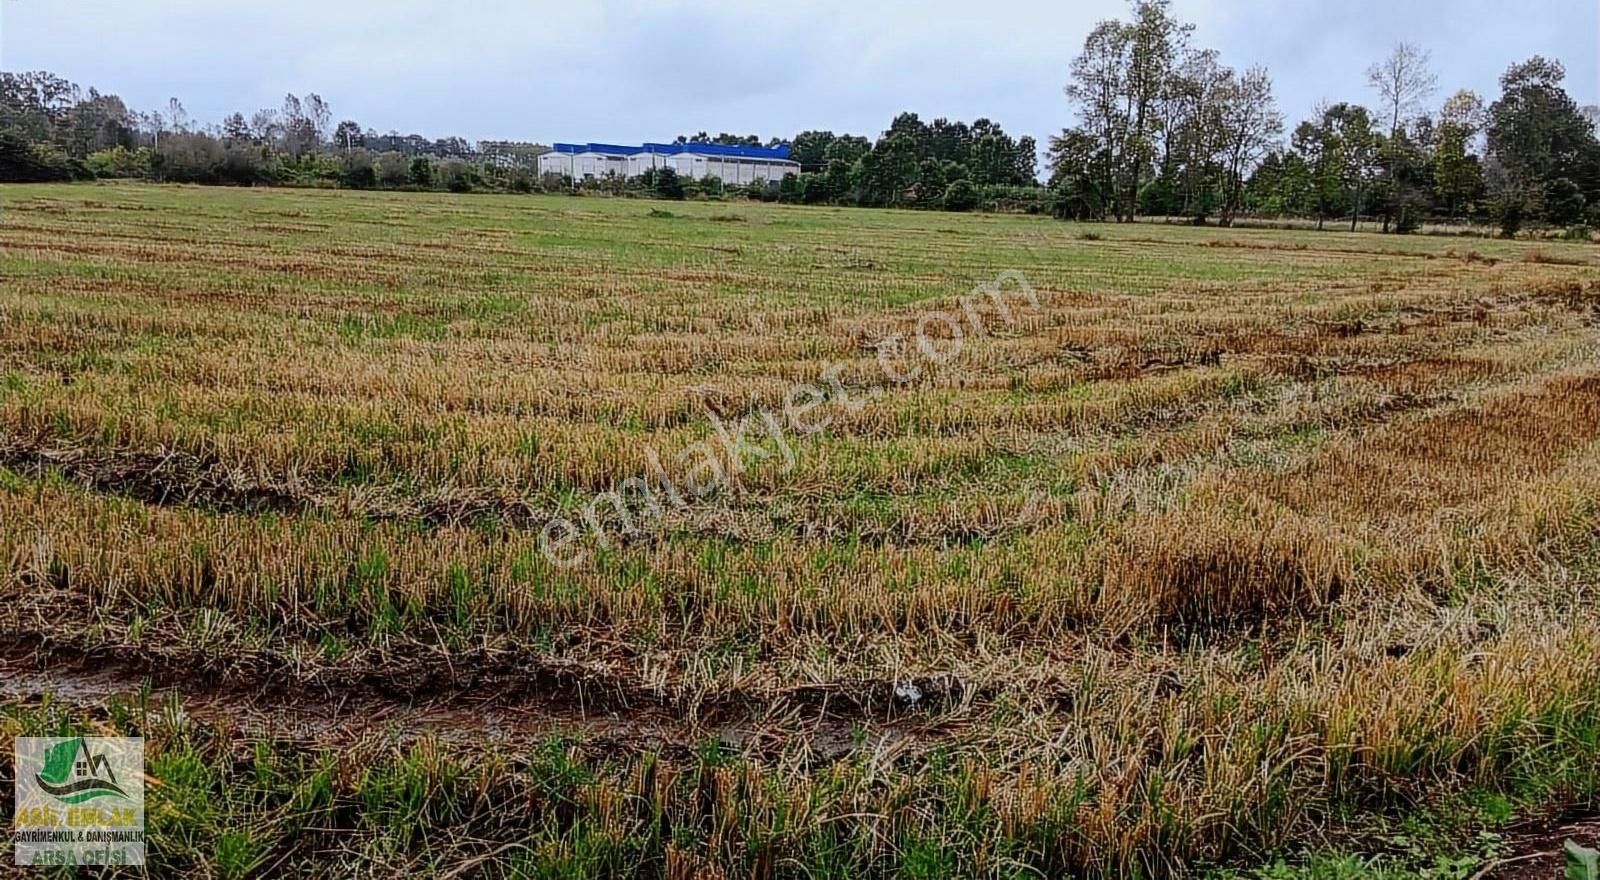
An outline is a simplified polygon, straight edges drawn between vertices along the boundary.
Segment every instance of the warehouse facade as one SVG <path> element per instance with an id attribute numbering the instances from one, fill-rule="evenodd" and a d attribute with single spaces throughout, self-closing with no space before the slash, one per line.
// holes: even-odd
<path id="1" fill-rule="evenodd" d="M 539 172 L 566 175 L 574 180 L 601 179 L 610 176 L 625 178 L 638 177 L 653 169 L 672 168 L 679 176 L 699 180 L 715 176 L 728 185 L 746 185 L 758 181 L 779 182 L 787 174 L 800 174 L 800 165 L 789 158 L 787 145 L 770 148 L 697 143 L 627 146 L 596 143 L 580 144 L 556 143 L 550 152 L 539 156 Z"/>

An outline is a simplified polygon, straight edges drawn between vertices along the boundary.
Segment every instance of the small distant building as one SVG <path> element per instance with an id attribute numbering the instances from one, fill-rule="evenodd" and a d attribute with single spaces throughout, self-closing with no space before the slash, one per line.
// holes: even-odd
<path id="1" fill-rule="evenodd" d="M 788 145 L 769 148 L 700 143 L 664 144 L 645 143 L 639 147 L 596 143 L 580 144 L 555 143 L 551 151 L 538 157 L 540 173 L 564 174 L 575 180 L 604 178 L 609 175 L 624 178 L 639 177 L 651 169 L 672 168 L 679 176 L 698 180 L 716 176 L 728 185 L 745 185 L 759 181 L 779 182 L 786 174 L 800 174 L 800 165 L 790 159 Z"/>

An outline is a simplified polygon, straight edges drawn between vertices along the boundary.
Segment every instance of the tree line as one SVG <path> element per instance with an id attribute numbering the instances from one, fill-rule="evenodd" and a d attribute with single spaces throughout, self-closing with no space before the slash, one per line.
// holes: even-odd
<path id="1" fill-rule="evenodd" d="M 769 186 L 747 187 L 745 195 L 764 200 L 806 204 L 918 208 L 959 211 L 990 209 L 1045 211 L 1049 196 L 1037 180 L 1037 145 L 1033 137 L 1011 137 L 1000 125 L 983 117 L 969 124 L 941 118 L 925 123 L 916 112 L 904 112 L 896 116 L 878 139 L 823 130 L 806 130 L 788 139 L 722 133 L 713 138 L 705 132 L 676 138 L 679 144 L 707 143 L 740 146 L 775 146 L 788 143 L 791 157 L 802 169 Z M 656 176 L 638 183 L 652 194 L 680 197 L 694 185 L 668 174 L 666 185 Z M 719 190 L 717 180 L 698 182 L 700 192 Z"/>
<path id="2" fill-rule="evenodd" d="M 780 181 L 759 182 L 734 190 L 715 178 L 687 180 L 668 168 L 649 172 L 638 178 L 546 181 L 551 188 L 621 194 L 633 193 L 671 199 L 734 194 L 756 200 L 789 203 L 966 211 L 982 209 L 1043 213 L 1049 210 L 1049 193 L 1037 181 L 1037 147 L 1032 137 L 1013 138 L 991 120 L 980 119 L 971 124 L 941 118 L 926 124 L 916 113 L 900 113 L 876 142 L 863 136 L 812 130 L 804 131 L 789 140 L 723 133 L 711 138 L 706 132 L 678 137 L 675 142 L 747 146 L 790 145 L 790 158 L 801 166 L 801 172 L 787 175 Z"/>
<path id="3" fill-rule="evenodd" d="M 876 138 L 812 130 L 784 139 L 725 133 L 680 135 L 676 142 L 766 146 L 788 143 L 801 171 L 778 182 L 739 189 L 747 197 L 799 203 L 935 209 L 1049 212 L 1070 219 L 1127 221 L 1152 216 L 1231 224 L 1241 216 L 1301 218 L 1358 225 L 1364 218 L 1403 233 L 1427 220 L 1491 222 L 1512 233 L 1530 221 L 1556 226 L 1600 225 L 1600 110 L 1579 107 L 1566 91 L 1562 64 L 1539 56 L 1509 67 L 1492 102 L 1463 89 L 1435 104 L 1439 88 L 1426 50 L 1404 42 L 1367 71 L 1373 101 L 1327 103 L 1289 130 L 1265 68 L 1230 68 L 1215 50 L 1193 45 L 1194 27 L 1173 17 L 1170 0 L 1130 0 L 1130 16 L 1098 23 L 1071 64 L 1065 92 L 1076 119 L 1047 143 L 1047 182 L 1038 181 L 1038 144 L 1029 136 L 1014 137 L 989 118 L 966 122 L 901 113 Z M 727 195 L 720 182 L 675 179 L 576 181 L 538 174 L 539 144 L 379 133 L 348 119 L 338 122 L 319 94 L 287 95 L 279 107 L 230 114 L 217 125 L 199 125 L 175 97 L 159 110 L 135 113 L 119 97 L 81 88 L 49 72 L 0 73 L 0 181 L 117 177 L 211 184 L 504 191 L 596 191 L 682 197 Z"/>
<path id="4" fill-rule="evenodd" d="M 40 181 L 103 178 L 138 178 L 169 182 L 234 185 L 288 185 L 366 188 L 532 191 L 538 188 L 536 157 L 547 149 L 537 144 L 495 141 L 472 142 L 460 137 L 430 139 L 417 134 L 379 133 L 348 119 L 333 125 L 330 105 L 317 94 L 286 95 L 280 107 L 227 115 L 220 124 L 203 125 L 193 120 L 176 97 L 160 110 L 135 113 L 117 96 L 86 90 L 48 71 L 0 72 L 0 181 Z"/>
<path id="5" fill-rule="evenodd" d="M 1076 111 L 1076 123 L 1049 140 L 1050 187 L 1058 213 L 1080 219 L 1131 220 L 1141 214 L 1230 223 L 1241 214 L 1313 218 L 1321 226 L 1337 218 L 1355 228 L 1363 217 L 1380 222 L 1384 231 L 1414 231 L 1424 219 L 1491 221 L 1512 234 L 1530 219 L 1558 226 L 1600 223 L 1600 110 L 1579 107 L 1564 89 L 1565 69 L 1556 61 L 1538 57 L 1511 66 L 1500 79 L 1501 95 L 1491 103 L 1464 89 L 1433 105 L 1438 85 L 1426 50 L 1404 42 L 1366 71 L 1374 106 L 1348 100 L 1319 107 L 1288 134 L 1273 96 L 1271 78 L 1262 67 L 1239 71 L 1222 63 L 1219 52 L 1192 44 L 1193 26 L 1173 17 L 1169 0 L 1132 0 L 1130 20 L 1104 20 L 1089 35 L 1071 67 L 1066 93 Z"/>
<path id="6" fill-rule="evenodd" d="M 941 118 L 926 123 L 915 112 L 899 113 L 875 142 L 861 136 L 837 135 L 830 131 L 804 131 L 791 141 L 791 158 L 801 165 L 801 174 L 783 184 L 793 201 L 885 207 L 914 207 L 964 211 L 1008 200 L 1025 206 L 1041 204 L 1037 179 L 1037 144 L 1031 136 L 1013 137 L 992 120 L 981 118 L 970 124 Z"/>
<path id="7" fill-rule="evenodd" d="M 332 108 L 318 94 L 286 95 L 280 107 L 228 114 L 218 125 L 198 125 L 175 97 L 161 111 L 132 112 L 120 98 L 77 86 L 55 74 L 40 72 L 0 73 L 0 181 L 138 178 L 168 182 L 237 185 L 289 185 L 530 192 L 541 190 L 723 195 L 719 181 L 574 181 L 538 175 L 537 156 L 549 149 L 543 145 L 378 133 L 349 119 L 333 124 Z M 876 142 L 860 136 L 806 130 L 788 141 L 803 171 L 780 182 L 739 190 L 750 197 L 791 202 L 971 210 L 1007 199 L 1041 209 L 1043 191 L 1036 182 L 1036 144 L 1031 137 L 1014 138 L 987 118 L 970 124 L 940 119 L 925 124 L 915 113 L 901 113 Z M 701 132 L 677 137 L 677 142 L 777 147 L 784 139 Z"/>

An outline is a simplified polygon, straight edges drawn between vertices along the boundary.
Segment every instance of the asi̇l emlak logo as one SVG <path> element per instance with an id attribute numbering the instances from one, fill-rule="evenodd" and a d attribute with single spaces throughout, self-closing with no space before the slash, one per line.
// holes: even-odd
<path id="1" fill-rule="evenodd" d="M 15 810 L 12 826 L 16 864 L 30 866 L 141 865 L 145 864 L 144 757 L 142 737 L 17 737 L 15 741 Z"/>
<path id="2" fill-rule="evenodd" d="M 119 784 L 110 762 L 104 754 L 94 754 L 82 736 L 62 742 L 48 749 L 44 757 L 44 765 L 35 777 L 40 790 L 66 804 L 77 804 L 103 797 L 115 797 L 128 801 L 128 794 Z"/>

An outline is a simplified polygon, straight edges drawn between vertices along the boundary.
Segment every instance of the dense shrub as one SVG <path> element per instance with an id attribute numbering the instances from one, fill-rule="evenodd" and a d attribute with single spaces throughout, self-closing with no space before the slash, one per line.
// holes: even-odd
<path id="1" fill-rule="evenodd" d="M 1036 186 L 1000 185 L 977 186 L 980 209 L 1008 213 L 1051 214 L 1051 201 L 1048 189 Z"/>
<path id="2" fill-rule="evenodd" d="M 950 183 L 943 194 L 943 208 L 948 211 L 964 212 L 973 210 L 979 206 L 979 194 L 977 188 L 967 179 L 958 179 Z"/>
<path id="3" fill-rule="evenodd" d="M 778 196 L 777 189 L 765 181 L 754 181 L 744 186 L 744 195 L 748 200 L 767 202 L 776 200 Z"/>
<path id="4" fill-rule="evenodd" d="M 433 163 L 427 157 L 417 156 L 411 160 L 409 172 L 409 180 L 412 186 L 423 188 L 428 188 L 433 185 L 434 177 Z"/>
<path id="5" fill-rule="evenodd" d="M 1544 202 L 1544 218 L 1552 224 L 1563 226 L 1577 223 L 1583 218 L 1586 206 L 1586 200 L 1582 190 L 1573 180 L 1563 177 L 1552 181 L 1545 187 Z"/>
<path id="6" fill-rule="evenodd" d="M 283 182 L 283 168 L 276 158 L 263 148 L 247 145 L 231 146 L 225 150 L 221 164 L 217 170 L 217 182 L 238 186 L 269 185 Z"/>
<path id="7" fill-rule="evenodd" d="M 778 200 L 785 203 L 799 203 L 802 199 L 802 185 L 798 175 L 790 173 L 784 175 L 778 186 Z"/>
<path id="8" fill-rule="evenodd" d="M 152 153 L 147 147 L 132 150 L 120 145 L 112 148 L 91 153 L 84 162 L 86 167 L 96 178 L 143 178 L 149 176 L 150 172 Z"/>
<path id="9" fill-rule="evenodd" d="M 533 170 L 525 168 L 511 168 L 506 173 L 504 184 L 505 188 L 512 192 L 527 194 L 539 191 L 537 175 Z"/>
<path id="10" fill-rule="evenodd" d="M 670 168 L 663 168 L 658 171 L 654 184 L 654 193 L 658 198 L 673 199 L 683 199 L 685 194 L 683 181 L 676 171 Z"/>
<path id="11" fill-rule="evenodd" d="M 0 132 L 0 182 L 39 182 L 62 181 L 91 176 L 87 168 L 75 163 L 57 151 L 46 146 L 32 144 L 8 132 Z"/>
<path id="12" fill-rule="evenodd" d="M 438 180 L 449 192 L 462 193 L 471 192 L 478 188 L 482 180 L 475 167 L 459 159 L 448 159 L 438 165 L 435 171 Z"/>
<path id="13" fill-rule="evenodd" d="M 1521 200 L 1517 198 L 1504 198 L 1498 202 L 1495 208 L 1495 215 L 1503 236 L 1509 238 L 1516 236 L 1522 227 L 1525 209 Z"/>
<path id="14" fill-rule="evenodd" d="M 221 141 L 204 135 L 174 133 L 162 138 L 154 150 L 151 166 L 152 177 L 165 182 L 211 184 L 224 182 L 222 171 L 227 152 Z"/>
<path id="15" fill-rule="evenodd" d="M 410 183 L 410 162 L 404 154 L 394 151 L 386 151 L 377 156 L 373 163 L 378 185 L 387 188 L 397 188 L 405 186 Z"/>

